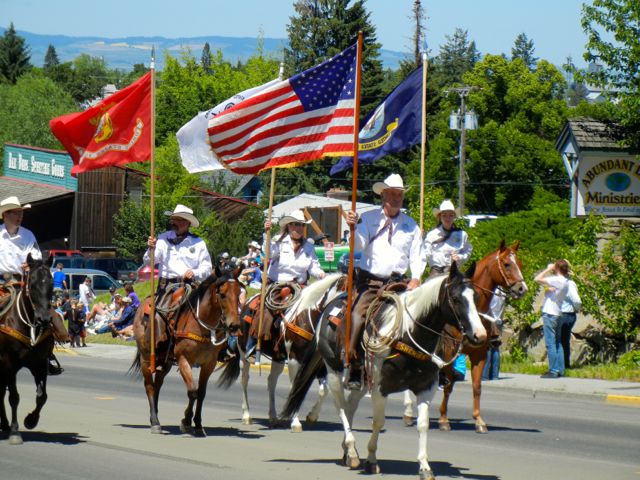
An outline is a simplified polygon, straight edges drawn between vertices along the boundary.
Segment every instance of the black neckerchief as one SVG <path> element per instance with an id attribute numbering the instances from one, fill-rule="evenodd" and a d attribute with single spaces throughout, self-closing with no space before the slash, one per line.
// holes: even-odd
<path id="1" fill-rule="evenodd" d="M 455 231 L 459 231 L 462 230 L 458 227 L 454 226 L 452 226 L 451 230 L 447 230 L 443 227 L 441 228 L 445 231 L 444 235 L 437 239 L 432 242 L 432 244 L 436 244 L 446 242 Z"/>
<path id="2" fill-rule="evenodd" d="M 171 244 L 176 246 L 183 242 L 185 239 L 191 236 L 196 236 L 188 231 L 185 235 L 180 236 L 176 235 L 176 237 L 172 239 L 167 239 L 167 241 Z"/>

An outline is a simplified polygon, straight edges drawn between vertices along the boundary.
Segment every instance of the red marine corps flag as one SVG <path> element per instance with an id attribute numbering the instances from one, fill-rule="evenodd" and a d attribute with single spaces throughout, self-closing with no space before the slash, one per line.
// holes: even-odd
<path id="1" fill-rule="evenodd" d="M 96 105 L 82 112 L 74 113 L 55 118 L 50 121 L 50 128 L 72 157 L 74 164 L 71 173 L 75 176 L 80 173 L 105 167 L 150 160 L 151 153 L 151 71 L 132 84 L 107 98 Z"/>

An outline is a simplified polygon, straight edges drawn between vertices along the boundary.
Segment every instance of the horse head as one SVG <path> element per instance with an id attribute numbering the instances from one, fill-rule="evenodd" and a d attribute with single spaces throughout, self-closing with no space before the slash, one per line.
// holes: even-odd
<path id="1" fill-rule="evenodd" d="M 493 272 L 497 285 L 501 286 L 513 298 L 518 299 L 523 297 L 528 290 L 527 286 L 522 274 L 521 267 L 521 262 L 517 255 L 517 251 L 520 244 L 519 240 L 515 241 L 510 247 L 507 247 L 504 240 L 502 240 L 499 248 L 496 253 L 496 267 L 497 272 Z"/>
<path id="2" fill-rule="evenodd" d="M 51 300 L 53 292 L 53 282 L 51 274 L 49 270 L 42 260 L 34 260 L 30 253 L 27 258 L 28 270 L 25 274 L 25 293 L 32 308 L 33 312 L 33 321 L 37 324 L 45 326 L 50 324 L 52 319 L 51 304 Z"/>
<path id="3" fill-rule="evenodd" d="M 476 344 L 484 342 L 487 337 L 487 333 L 478 314 L 474 300 L 474 296 L 475 292 L 472 285 L 469 281 L 459 270 L 456 262 L 454 261 L 451 266 L 447 280 L 441 284 L 441 295 L 445 297 L 445 301 L 451 311 L 451 315 L 447 315 L 447 322 L 464 334 L 470 342 Z"/>
<path id="4" fill-rule="evenodd" d="M 215 273 L 216 279 L 212 286 L 215 290 L 216 296 L 222 315 L 226 329 L 232 333 L 236 331 L 240 328 L 239 306 L 239 298 L 241 291 L 241 286 L 238 277 L 241 272 L 241 267 L 239 266 L 232 270 L 221 270 L 216 265 Z"/>

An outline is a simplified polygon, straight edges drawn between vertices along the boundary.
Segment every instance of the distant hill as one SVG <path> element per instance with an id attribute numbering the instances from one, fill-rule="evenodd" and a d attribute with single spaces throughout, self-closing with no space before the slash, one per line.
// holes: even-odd
<path id="1" fill-rule="evenodd" d="M 183 47 L 190 48 L 194 56 L 199 59 L 205 42 L 209 42 L 212 52 L 221 50 L 225 59 L 234 62 L 239 60 L 244 61 L 256 52 L 258 38 L 210 36 L 171 38 L 159 37 L 131 37 L 119 38 L 93 37 L 75 37 L 71 36 L 38 34 L 18 30 L 17 33 L 24 38 L 31 49 L 31 63 L 36 66 L 42 66 L 48 45 L 53 44 L 61 62 L 69 61 L 82 53 L 103 57 L 109 68 L 116 68 L 130 71 L 135 63 L 148 64 L 152 44 L 157 48 L 157 69 L 163 69 L 164 51 L 168 50 L 173 56 L 178 56 Z M 270 57 L 281 58 L 283 49 L 288 39 L 264 38 L 264 50 Z M 405 55 L 400 52 L 381 49 L 381 58 L 384 68 L 396 69 Z M 6 27 L 0 27 L 1 32 L 5 31 Z"/>

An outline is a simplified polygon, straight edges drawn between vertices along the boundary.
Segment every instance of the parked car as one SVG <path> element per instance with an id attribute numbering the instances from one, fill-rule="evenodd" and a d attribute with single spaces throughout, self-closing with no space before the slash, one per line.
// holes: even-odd
<path id="1" fill-rule="evenodd" d="M 497 218 L 497 215 L 487 214 L 469 214 L 462 217 L 468 222 L 468 226 L 471 228 L 475 227 L 477 223 L 492 220 Z"/>
<path id="2" fill-rule="evenodd" d="M 132 260 L 121 258 L 86 258 L 84 264 L 84 268 L 88 268 L 105 271 L 114 278 L 122 283 L 127 282 L 135 282 L 137 278 L 137 264 Z"/>
<path id="3" fill-rule="evenodd" d="M 77 250 L 59 249 L 51 249 L 46 252 L 45 258 L 58 257 L 82 257 L 85 255 L 81 251 Z"/>
<path id="4" fill-rule="evenodd" d="M 150 277 L 151 269 L 149 265 L 144 265 L 144 264 L 138 268 L 137 273 L 137 281 L 141 282 L 150 280 Z M 154 268 L 154 278 L 158 279 L 158 275 L 159 273 L 158 268 Z"/>
<path id="5" fill-rule="evenodd" d="M 322 269 L 326 272 L 335 272 L 338 267 L 338 261 L 344 253 L 348 254 L 349 250 L 349 246 L 336 244 L 334 247 L 334 256 L 332 261 L 327 261 L 325 258 L 325 246 L 315 246 L 314 248 Z"/>
<path id="6" fill-rule="evenodd" d="M 49 258 L 49 266 L 54 269 L 59 263 L 63 265 L 63 269 L 72 268 L 85 268 L 85 257 L 81 256 L 57 256 Z"/>
<path id="7" fill-rule="evenodd" d="M 122 285 L 107 273 L 103 271 L 93 269 L 77 268 L 64 269 L 67 285 L 69 288 L 69 293 L 71 297 L 77 296 L 79 292 L 79 287 L 84 281 L 87 276 L 92 279 L 92 288 L 96 295 L 100 295 L 109 291 L 110 287 L 120 288 Z M 51 271 L 53 272 L 56 269 L 52 267 Z"/>

